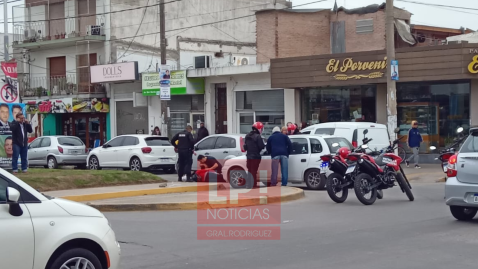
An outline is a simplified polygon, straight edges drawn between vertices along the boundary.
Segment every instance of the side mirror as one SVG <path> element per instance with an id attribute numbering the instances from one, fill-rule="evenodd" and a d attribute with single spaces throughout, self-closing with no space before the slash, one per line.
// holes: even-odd
<path id="1" fill-rule="evenodd" d="M 20 198 L 20 192 L 14 188 L 8 187 L 7 190 L 7 199 L 9 206 L 9 212 L 12 216 L 16 216 L 17 217 L 22 215 L 23 213 L 23 211 L 20 206 L 18 202 Z"/>
<path id="2" fill-rule="evenodd" d="M 457 130 L 457 133 L 462 133 L 464 129 L 463 127 L 459 127 Z"/>
<path id="3" fill-rule="evenodd" d="M 394 129 L 394 133 L 398 134 L 400 132 L 400 128 L 398 127 Z"/>
<path id="4" fill-rule="evenodd" d="M 364 135 L 368 134 L 368 129 L 365 129 L 363 132 Z"/>

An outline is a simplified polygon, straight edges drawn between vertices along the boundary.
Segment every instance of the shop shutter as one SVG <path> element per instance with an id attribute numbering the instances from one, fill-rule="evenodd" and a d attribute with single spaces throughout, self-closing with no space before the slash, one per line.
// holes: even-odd
<path id="1" fill-rule="evenodd" d="M 252 109 L 255 111 L 284 111 L 284 90 L 266 90 L 268 91 L 263 91 L 247 92 L 247 94 L 253 94 L 252 103 Z"/>
<path id="2" fill-rule="evenodd" d="M 170 106 L 171 110 L 178 111 L 191 111 L 192 109 L 192 97 L 189 95 L 174 95 L 171 97 Z"/>

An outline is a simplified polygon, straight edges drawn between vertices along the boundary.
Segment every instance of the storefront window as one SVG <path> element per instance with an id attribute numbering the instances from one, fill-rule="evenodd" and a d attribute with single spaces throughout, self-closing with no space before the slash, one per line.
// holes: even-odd
<path id="1" fill-rule="evenodd" d="M 456 128 L 463 127 L 467 132 L 470 122 L 470 84 L 467 82 L 453 82 L 448 83 L 403 83 L 397 84 L 397 100 L 398 124 L 401 135 L 407 135 L 413 120 L 418 121 L 420 133 L 422 134 L 424 141 L 419 151 L 425 153 L 429 152 L 429 146 L 433 145 L 439 148 L 443 148 L 452 142 L 456 135 Z"/>
<path id="2" fill-rule="evenodd" d="M 376 86 L 355 86 L 353 87 L 319 88 L 310 88 L 302 91 L 302 118 L 308 125 L 330 122 L 356 122 L 360 121 L 369 122 L 376 122 L 376 105 L 375 101 L 376 91 Z"/>
<path id="3" fill-rule="evenodd" d="M 148 107 L 133 107 L 133 101 L 118 101 L 116 103 L 117 131 L 117 135 L 134 134 L 150 134 L 150 131 L 148 127 Z"/>

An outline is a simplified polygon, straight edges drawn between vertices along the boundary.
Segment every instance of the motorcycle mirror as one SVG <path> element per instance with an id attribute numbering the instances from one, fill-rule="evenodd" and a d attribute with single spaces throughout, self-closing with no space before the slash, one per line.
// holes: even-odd
<path id="1" fill-rule="evenodd" d="M 333 142 L 332 147 L 338 147 L 340 145 L 338 143 L 334 143 Z"/>
<path id="2" fill-rule="evenodd" d="M 367 149 L 368 147 L 368 145 L 362 145 L 361 148 L 363 149 Z"/>
<path id="3" fill-rule="evenodd" d="M 430 150 L 436 150 L 436 147 L 434 146 L 430 146 Z"/>
<path id="4" fill-rule="evenodd" d="M 464 129 L 463 127 L 459 127 L 457 130 L 457 133 L 462 133 Z"/>
<path id="5" fill-rule="evenodd" d="M 400 132 L 400 128 L 398 127 L 394 129 L 394 133 L 398 134 Z"/>
<path id="6" fill-rule="evenodd" d="M 363 132 L 364 135 L 368 134 L 368 129 L 365 129 Z"/>

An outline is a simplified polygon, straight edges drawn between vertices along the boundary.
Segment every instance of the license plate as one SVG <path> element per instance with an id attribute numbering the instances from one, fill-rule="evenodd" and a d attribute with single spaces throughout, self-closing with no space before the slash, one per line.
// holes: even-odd
<path id="1" fill-rule="evenodd" d="M 169 162 L 170 159 L 168 158 L 163 158 L 159 160 L 162 162 Z"/>
<path id="2" fill-rule="evenodd" d="M 474 197 L 474 202 L 477 203 L 478 203 L 478 194 L 475 194 Z"/>
<path id="3" fill-rule="evenodd" d="M 69 153 L 72 154 L 78 154 L 81 152 L 78 150 L 69 150 Z"/>
<path id="4" fill-rule="evenodd" d="M 351 166 L 349 166 L 346 172 L 346 174 L 352 173 L 355 169 L 355 165 Z"/>
<path id="5" fill-rule="evenodd" d="M 446 174 L 447 170 L 448 163 L 443 163 L 443 169 Z"/>
<path id="6" fill-rule="evenodd" d="M 321 168 L 327 168 L 329 165 L 329 163 L 327 162 L 323 162 L 322 161 Z"/>

